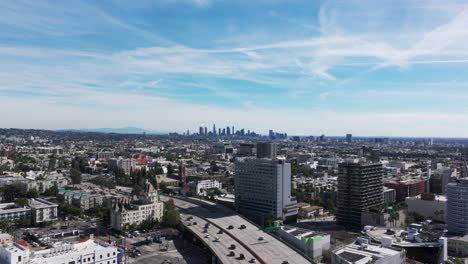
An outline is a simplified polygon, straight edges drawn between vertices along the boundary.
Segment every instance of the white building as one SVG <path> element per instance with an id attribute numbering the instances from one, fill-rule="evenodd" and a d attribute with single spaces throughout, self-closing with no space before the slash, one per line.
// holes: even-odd
<path id="1" fill-rule="evenodd" d="M 430 219 L 435 220 L 442 222 L 445 222 L 446 218 L 447 210 L 447 199 L 445 196 L 428 193 L 424 193 L 424 194 L 413 197 L 406 197 L 405 201 L 408 207 L 408 212 L 415 212 L 426 217 Z"/>
<path id="2" fill-rule="evenodd" d="M 25 221 L 29 223 L 31 219 L 31 208 L 27 206 L 20 206 L 14 203 L 4 203 L 0 204 L 0 221 L 16 222 L 21 221 Z"/>
<path id="3" fill-rule="evenodd" d="M 145 191 L 141 196 L 139 200 L 130 202 L 124 201 L 120 201 L 114 204 L 111 211 L 111 226 L 115 229 L 119 230 L 123 230 L 132 225 L 138 225 L 147 220 L 161 221 L 163 214 L 163 202 L 159 201 L 159 197 L 156 191 L 153 187 L 151 183 L 146 182 Z"/>
<path id="4" fill-rule="evenodd" d="M 35 198 L 37 199 L 29 199 L 29 207 L 31 207 L 31 213 L 32 223 L 35 225 L 42 222 L 46 222 L 53 221 L 57 220 L 57 211 L 58 205 L 56 204 L 40 198 Z"/>
<path id="5" fill-rule="evenodd" d="M 238 158 L 235 163 L 234 180 L 235 178 L 235 206 L 237 211 L 245 216 L 262 225 L 268 218 L 279 219 L 296 218 L 298 213 L 297 200 L 291 194 L 291 164 L 279 159 L 261 158 Z"/>
<path id="6" fill-rule="evenodd" d="M 111 157 L 108 161 L 108 166 L 110 170 L 115 170 L 117 167 L 122 169 L 125 173 L 126 174 L 130 174 L 130 172 L 136 168 L 136 160 L 132 158 L 125 158 L 119 157 L 118 159 L 112 158 Z"/>
<path id="7" fill-rule="evenodd" d="M 283 226 L 276 232 L 279 236 L 311 258 L 315 259 L 322 256 L 324 250 L 328 250 L 330 247 L 330 235 L 323 233 L 319 233 L 309 230 L 294 227 L 290 226 Z"/>
<path id="8" fill-rule="evenodd" d="M 369 244 L 367 240 L 362 238 L 358 238 L 354 243 L 350 244 L 343 248 L 336 250 L 332 252 L 332 264 L 365 264 L 369 263 L 382 264 L 402 264 L 406 263 L 406 257 L 405 250 L 395 248 L 391 248 L 391 243 L 389 244 L 382 243 L 382 245 L 373 245 Z"/>
<path id="9" fill-rule="evenodd" d="M 0 263 L 9 264 L 72 264 L 84 263 L 89 264 L 119 264 L 118 258 L 119 252 L 117 248 L 104 242 L 92 239 L 85 240 L 87 241 L 74 244 L 68 243 L 58 243 L 49 249 L 34 251 L 23 242 L 14 243 L 0 247 Z"/>
<path id="10" fill-rule="evenodd" d="M 207 192 L 206 191 L 206 190 L 214 188 L 222 189 L 222 183 L 216 180 L 200 180 L 202 181 L 198 181 L 196 185 L 196 192 L 198 195 L 202 195 Z"/>

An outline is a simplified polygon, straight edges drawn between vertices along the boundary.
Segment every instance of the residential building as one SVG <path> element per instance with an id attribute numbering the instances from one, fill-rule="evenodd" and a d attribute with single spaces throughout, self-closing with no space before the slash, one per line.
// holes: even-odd
<path id="1" fill-rule="evenodd" d="M 418 178 L 402 178 L 404 179 L 396 178 L 389 178 L 391 179 L 386 178 L 385 181 L 384 186 L 393 189 L 395 189 L 396 193 L 396 201 L 399 202 L 405 201 L 405 197 L 411 197 L 419 195 L 425 192 L 426 186 L 426 180 Z"/>
<path id="2" fill-rule="evenodd" d="M 407 197 L 405 201 L 408 208 L 408 212 L 414 212 L 424 216 L 430 219 L 435 220 L 441 222 L 445 222 L 447 210 L 447 199 L 445 196 L 428 193 L 424 193 L 414 197 Z"/>
<path id="3" fill-rule="evenodd" d="M 256 154 L 257 158 L 261 158 L 276 159 L 277 153 L 277 146 L 275 143 L 265 142 L 258 142 L 256 146 Z"/>
<path id="4" fill-rule="evenodd" d="M 22 206 L 18 205 L 15 203 L 1 203 L 0 206 L 0 221 L 6 221 L 11 223 L 15 223 L 21 221 L 27 223 L 31 223 L 31 208 L 28 206 Z"/>
<path id="5" fill-rule="evenodd" d="M 464 258 L 468 257 L 468 235 L 462 235 L 460 236 L 450 236 L 447 238 L 448 250 L 448 254 L 455 257 Z"/>
<path id="6" fill-rule="evenodd" d="M 301 218 L 308 218 L 315 217 L 323 215 L 323 207 L 319 206 L 313 206 L 309 205 L 307 206 L 300 206 L 298 212 L 298 217 Z"/>
<path id="7" fill-rule="evenodd" d="M 234 175 L 235 189 L 235 202 L 236 210 L 257 223 L 262 224 L 269 218 L 277 219 L 279 218 L 288 219 L 293 219 L 297 217 L 298 210 L 297 205 L 297 200 L 291 196 L 291 164 L 282 160 L 266 158 L 238 158 L 235 163 Z"/>
<path id="8" fill-rule="evenodd" d="M 255 145 L 254 144 L 246 143 L 241 143 L 239 147 L 238 152 L 237 151 L 238 156 L 252 156 L 254 152 Z"/>
<path id="9" fill-rule="evenodd" d="M 309 257 L 313 259 L 318 258 L 322 256 L 323 252 L 330 249 L 330 235 L 309 230 L 295 227 L 291 226 L 281 226 L 276 233 L 277 233 L 279 237 L 287 242 L 302 252 Z"/>
<path id="10" fill-rule="evenodd" d="M 99 151 L 101 152 L 97 152 L 96 156 L 98 160 L 107 160 L 114 157 L 114 153 L 110 151 Z"/>
<path id="11" fill-rule="evenodd" d="M 202 181 L 198 181 L 195 185 L 196 192 L 198 195 L 202 195 L 206 193 L 207 190 L 215 188 L 220 189 L 222 188 L 222 183 L 216 180 L 200 180 Z"/>
<path id="12" fill-rule="evenodd" d="M 383 205 L 383 178 L 382 165 L 379 163 L 370 163 L 360 160 L 351 160 L 340 164 L 339 167 L 338 186 L 337 209 L 336 219 L 338 224 L 343 226 L 348 229 L 361 229 L 361 214 L 362 212 L 374 207 L 379 207 Z"/>
<path id="13" fill-rule="evenodd" d="M 446 189 L 447 193 L 447 228 L 450 233 L 461 234 L 468 234 L 468 178 L 460 178 L 457 182 L 448 184 Z"/>
<path id="14" fill-rule="evenodd" d="M 124 201 L 120 201 L 114 204 L 111 210 L 111 226 L 117 230 L 126 230 L 130 226 L 138 225 L 146 220 L 161 221 L 163 214 L 163 202 L 160 201 L 157 192 L 151 183 L 146 182 L 144 193 L 141 195 L 139 200 L 129 202 L 125 200 Z"/>
<path id="15" fill-rule="evenodd" d="M 136 160 L 132 158 L 125 158 L 119 157 L 118 159 L 112 158 L 108 160 L 108 167 L 111 171 L 116 169 L 117 167 L 122 169 L 125 173 L 126 174 L 130 174 L 131 171 L 135 170 L 136 166 Z"/>
<path id="16" fill-rule="evenodd" d="M 44 222 L 48 222 L 57 220 L 57 213 L 58 205 L 56 204 L 40 198 L 35 198 L 37 199 L 29 199 L 29 206 L 31 209 L 31 213 L 32 223 L 35 225 Z"/>
<path id="17" fill-rule="evenodd" d="M 432 169 L 431 173 L 429 185 L 429 192 L 437 194 L 444 195 L 446 194 L 446 187 L 449 182 L 453 172 L 453 169 L 445 167 L 444 167 L 433 170 Z"/>
<path id="18" fill-rule="evenodd" d="M 87 193 L 83 191 L 79 190 L 72 190 L 60 189 L 57 196 L 58 200 L 64 203 L 75 206 L 83 210 L 89 210 L 90 208 L 94 208 L 103 204 L 103 196 L 99 194 L 95 194 Z"/>
<path id="19" fill-rule="evenodd" d="M 395 189 L 392 189 L 384 186 L 384 192 L 383 190 L 384 196 L 384 204 L 389 205 L 394 204 L 396 200 L 396 193 Z"/>

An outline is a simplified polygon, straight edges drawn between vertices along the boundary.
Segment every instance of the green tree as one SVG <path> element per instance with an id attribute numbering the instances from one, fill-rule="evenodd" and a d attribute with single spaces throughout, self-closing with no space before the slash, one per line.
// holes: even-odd
<path id="1" fill-rule="evenodd" d="M 55 182 L 54 185 L 48 188 L 44 193 L 45 196 L 57 196 L 59 190 L 57 185 Z"/>
<path id="2" fill-rule="evenodd" d="M 39 192 L 36 188 L 32 188 L 27 192 L 26 196 L 29 198 L 38 198 L 39 196 Z"/>
<path id="3" fill-rule="evenodd" d="M 14 232 L 15 228 L 12 222 L 5 220 L 1 220 L 0 223 L 0 230 L 5 233 L 9 233 L 10 234 Z"/>
<path id="4" fill-rule="evenodd" d="M 174 201 L 171 199 L 164 203 L 164 212 L 163 216 L 162 223 L 165 226 L 172 227 L 176 227 L 180 222 L 180 214 L 176 207 L 175 206 Z"/>
<path id="5" fill-rule="evenodd" d="M 170 162 L 167 166 L 167 175 L 169 176 L 173 174 L 174 173 L 174 169 L 172 164 Z"/>
<path id="6" fill-rule="evenodd" d="M 176 209 L 172 210 L 165 210 L 162 223 L 165 226 L 172 227 L 176 227 L 180 222 L 180 214 L 178 210 Z"/>
<path id="7" fill-rule="evenodd" d="M 167 184 L 164 182 L 160 182 L 159 184 L 159 188 L 164 191 L 167 189 Z"/>
<path id="8" fill-rule="evenodd" d="M 24 198 L 20 197 L 22 198 L 17 198 L 16 200 L 16 204 L 20 205 L 21 206 L 28 206 L 29 204 L 29 203 L 28 199 Z"/>
<path id="9" fill-rule="evenodd" d="M 82 180 L 82 176 L 80 171 L 74 168 L 73 167 L 70 171 L 70 175 L 72 183 L 73 184 L 80 184 Z"/>
<path id="10" fill-rule="evenodd" d="M 14 202 L 16 198 L 17 198 L 21 195 L 18 194 L 20 193 L 18 189 L 15 185 L 7 185 L 3 187 L 3 202 Z"/>

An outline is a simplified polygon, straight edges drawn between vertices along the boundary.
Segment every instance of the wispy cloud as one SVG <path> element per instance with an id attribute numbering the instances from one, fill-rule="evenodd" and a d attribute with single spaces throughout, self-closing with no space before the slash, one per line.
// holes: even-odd
<path id="1" fill-rule="evenodd" d="M 0 98 L 9 102 L 2 108 L 29 105 L 43 109 L 36 113 L 53 116 L 42 124 L 52 126 L 54 113 L 58 123 L 65 122 L 61 127 L 71 126 L 62 115 L 68 114 L 79 120 L 79 114 L 91 115 L 96 112 L 111 114 L 117 110 L 123 121 L 111 120 L 126 125 L 146 124 L 143 112 L 156 114 L 175 108 L 174 116 L 184 116 L 179 120 L 169 122 L 174 129 L 195 125 L 197 119 L 230 120 L 258 129 L 275 123 L 271 116 L 288 119 L 287 124 L 281 125 L 279 130 L 287 126 L 299 133 L 304 121 L 313 116 L 328 120 L 323 125 L 330 128 L 326 133 L 333 133 L 344 127 L 357 131 L 359 126 L 345 119 L 354 120 L 358 124 L 375 123 L 381 118 L 390 119 L 392 124 L 401 128 L 406 123 L 384 113 L 374 115 L 353 112 L 353 106 L 361 112 L 365 103 L 388 98 L 417 98 L 423 89 L 413 89 L 423 76 L 430 85 L 436 82 L 440 84 L 423 97 L 437 102 L 438 90 L 458 87 L 449 91 L 463 98 L 468 95 L 461 66 L 468 63 L 468 8 L 458 3 L 446 5 L 440 13 L 436 7 L 441 5 L 438 1 L 418 1 L 394 5 L 383 1 L 379 7 L 371 1 L 354 3 L 329 1 L 309 14 L 295 17 L 297 10 L 280 12 L 268 12 L 269 8 L 255 8 L 256 3 L 248 2 L 234 4 L 204 0 L 178 0 L 157 2 L 115 2 L 105 6 L 94 2 L 0 1 Z M 395 116 L 415 118 L 429 122 L 437 120 L 413 109 L 405 114 L 397 109 Z M 307 33 L 295 35 L 261 20 L 267 19 Z M 449 105 L 454 96 L 440 96 L 448 108 L 439 107 L 447 111 L 462 112 L 468 109 Z M 17 127 L 26 110 L 5 122 Z M 337 98 L 353 99 L 354 105 L 341 106 L 346 100 L 337 103 Z M 361 133 L 371 134 L 380 132 L 367 126 Z M 466 121 L 464 117 L 455 114 L 452 121 Z M 460 83 L 453 83 L 446 80 L 461 78 Z M 424 76 L 428 67 L 433 70 L 431 75 Z M 388 84 L 402 78 L 395 87 Z M 238 30 L 229 30 L 228 24 L 236 26 Z M 449 118 L 448 112 L 437 117 Z M 398 23 L 393 29 L 387 24 Z M 339 115 L 345 107 L 351 109 Z M 439 74 L 437 69 L 448 67 Z M 234 11 L 239 17 L 228 15 Z M 312 30 L 304 30 L 305 26 L 310 26 Z M 95 124 L 100 118 L 93 116 Z M 238 11 L 231 6 L 240 6 Z M 397 13 L 392 8 L 400 8 Z M 438 133 L 448 132 L 442 129 Z"/>

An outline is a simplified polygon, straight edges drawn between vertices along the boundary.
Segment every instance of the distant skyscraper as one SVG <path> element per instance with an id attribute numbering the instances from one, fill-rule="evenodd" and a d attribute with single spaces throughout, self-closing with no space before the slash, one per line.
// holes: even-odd
<path id="1" fill-rule="evenodd" d="M 259 158 L 263 158 L 276 159 L 277 155 L 277 146 L 275 143 L 265 142 L 259 142 L 258 144 L 257 142 L 256 157 Z"/>
<path id="2" fill-rule="evenodd" d="M 231 133 L 230 130 L 231 132 L 229 125 L 228 127 L 227 125 L 226 130 L 228 136 L 232 134 Z"/>
<path id="3" fill-rule="evenodd" d="M 272 139 L 274 138 L 274 131 L 270 129 L 269 132 L 269 138 Z"/>
<path id="4" fill-rule="evenodd" d="M 199 135 L 203 135 L 204 133 L 203 127 L 200 126 L 199 129 Z"/>
<path id="5" fill-rule="evenodd" d="M 224 127 L 222 130 L 222 134 L 223 136 L 226 135 L 226 129 Z"/>
<path id="6" fill-rule="evenodd" d="M 446 221 L 448 232 L 456 234 L 468 234 L 468 211 L 466 207 L 468 203 L 468 178 L 460 178 L 459 182 L 455 183 L 449 183 L 447 186 L 447 217 Z"/>
<path id="7" fill-rule="evenodd" d="M 352 134 L 346 134 L 346 142 L 348 143 L 352 143 Z"/>
<path id="8" fill-rule="evenodd" d="M 232 128 L 232 134 L 235 135 L 236 133 L 235 134 L 235 129 L 233 125 Z"/>
<path id="9" fill-rule="evenodd" d="M 204 134 L 205 136 L 208 135 L 208 131 L 207 127 L 204 127 Z"/>
<path id="10" fill-rule="evenodd" d="M 348 229 L 359 230 L 362 228 L 361 223 L 361 213 L 373 207 L 380 207 L 383 203 L 383 174 L 382 165 L 378 163 L 350 162 L 344 162 L 339 165 L 338 184 L 337 207 L 337 215 L 336 213 L 337 224 L 341 225 Z"/>
<path id="11" fill-rule="evenodd" d="M 214 123 L 213 126 L 213 134 L 216 135 L 216 127 Z"/>
<path id="12" fill-rule="evenodd" d="M 272 220 L 280 218 L 289 219 L 295 219 L 298 211 L 296 199 L 291 196 L 291 164 L 282 160 L 270 159 L 244 158 L 238 158 L 235 163 L 234 179 L 235 187 L 235 206 L 237 211 L 252 220 L 259 224 L 264 224 L 267 219 Z"/>
<path id="13" fill-rule="evenodd" d="M 221 135 L 222 132 L 221 129 L 220 127 L 218 132 L 220 132 L 217 134 Z"/>

